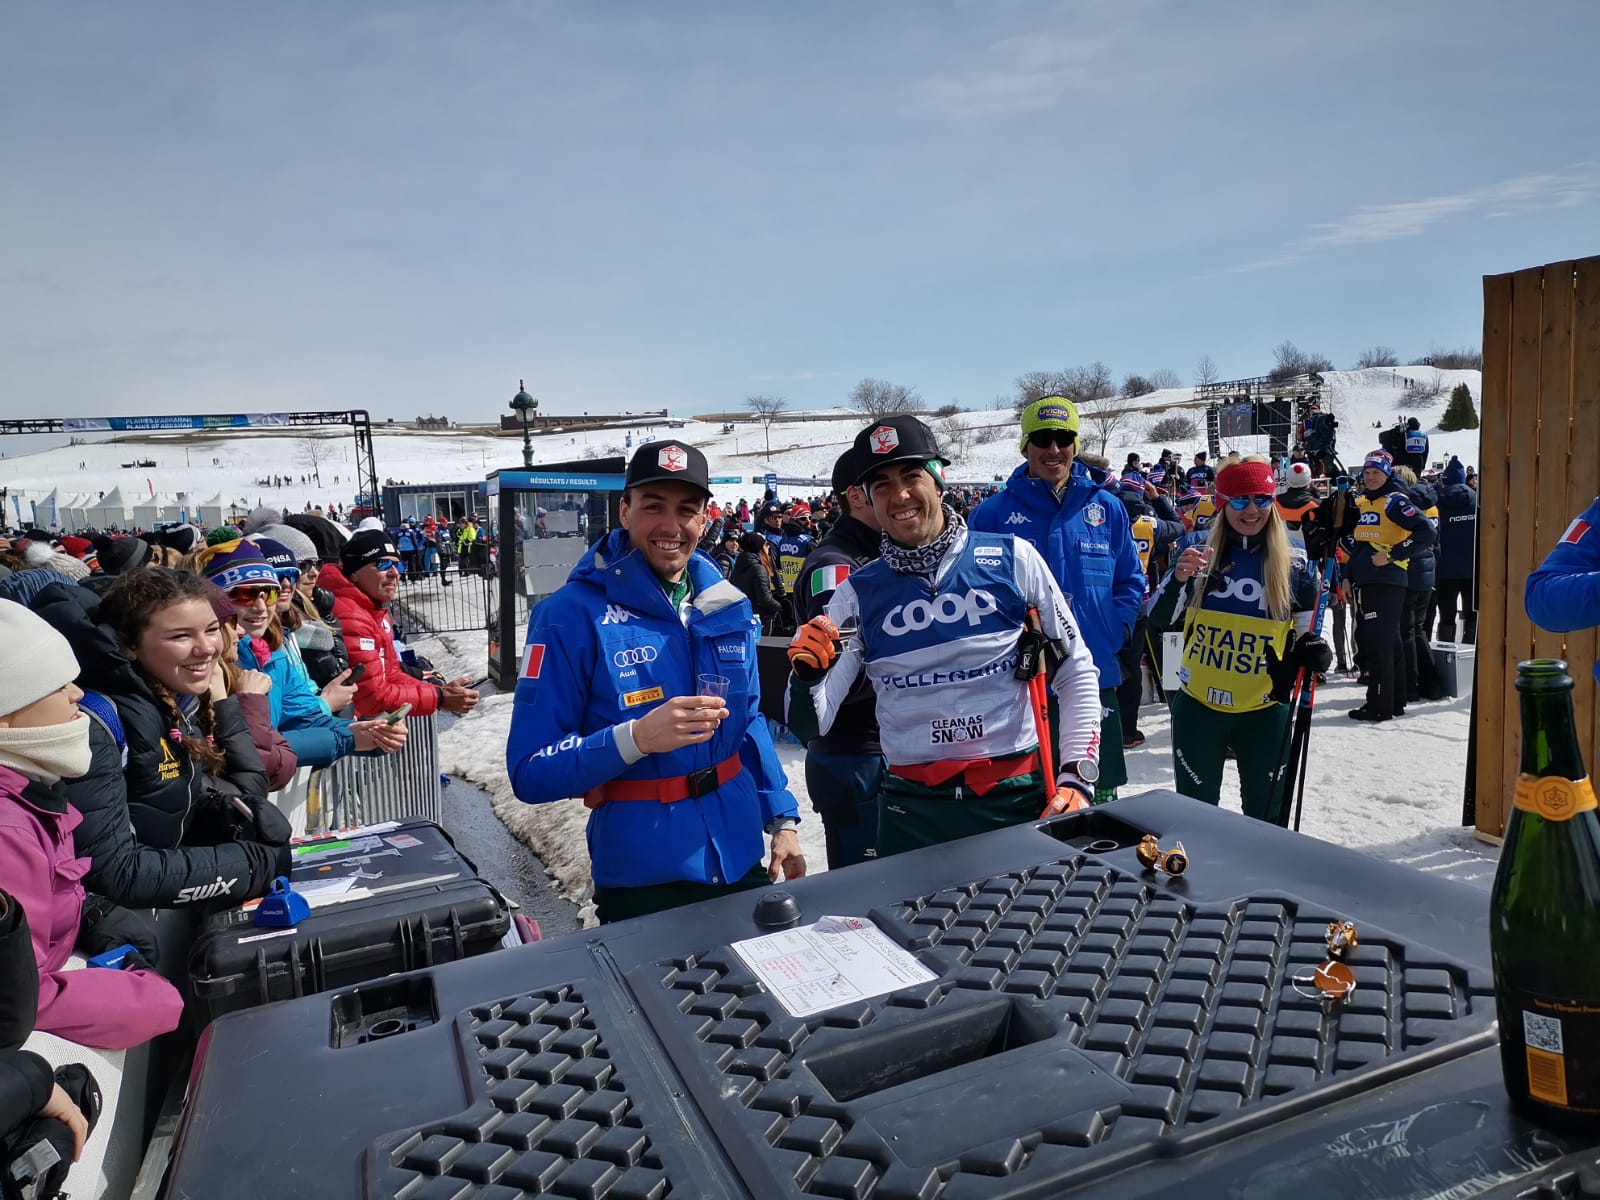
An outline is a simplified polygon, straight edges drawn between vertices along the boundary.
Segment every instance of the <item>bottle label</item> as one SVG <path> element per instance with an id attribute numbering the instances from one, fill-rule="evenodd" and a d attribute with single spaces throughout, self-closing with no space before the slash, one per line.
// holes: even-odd
<path id="1" fill-rule="evenodd" d="M 1513 807 L 1538 815 L 1546 819 L 1560 822 L 1568 820 L 1579 813 L 1597 808 L 1596 794 L 1589 779 L 1572 780 L 1559 776 L 1537 777 L 1525 774 L 1519 774 L 1513 796 Z"/>
<path id="2" fill-rule="evenodd" d="M 1521 1012 L 1528 1092 L 1534 1100 L 1577 1111 L 1600 1112 L 1600 1010 L 1600 1000 L 1562 1000 L 1514 990 L 1506 997 L 1514 1011 Z"/>

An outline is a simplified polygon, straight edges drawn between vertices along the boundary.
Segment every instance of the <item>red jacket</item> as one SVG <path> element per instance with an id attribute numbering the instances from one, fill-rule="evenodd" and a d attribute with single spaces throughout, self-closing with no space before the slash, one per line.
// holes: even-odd
<path id="1" fill-rule="evenodd" d="M 334 614 L 341 628 L 351 666 L 365 665 L 365 672 L 358 682 L 354 706 L 358 718 L 374 717 L 410 702 L 412 716 L 432 715 L 440 707 L 441 689 L 404 672 L 394 642 L 393 627 L 388 613 L 342 574 L 338 566 L 324 566 L 317 583 L 334 595 Z"/>

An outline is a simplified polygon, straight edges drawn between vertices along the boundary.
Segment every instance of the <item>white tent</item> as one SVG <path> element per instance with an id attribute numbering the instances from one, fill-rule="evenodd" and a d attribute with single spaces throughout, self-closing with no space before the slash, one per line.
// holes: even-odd
<path id="1" fill-rule="evenodd" d="M 192 520 L 203 530 L 210 530 L 225 523 L 225 515 L 228 505 L 221 492 L 211 499 L 197 503 L 190 515 Z"/>
<path id="2" fill-rule="evenodd" d="M 115 486 L 111 491 L 88 508 L 88 523 L 93 527 L 104 530 L 111 527 L 126 528 L 130 521 L 130 509 L 119 488 Z"/>
<path id="3" fill-rule="evenodd" d="M 84 528 L 90 525 L 88 511 L 90 507 L 99 502 L 95 496 L 84 494 L 71 494 L 63 500 L 60 507 L 62 528 L 75 530 Z"/>
<path id="4" fill-rule="evenodd" d="M 172 497 L 162 493 L 156 493 L 137 502 L 132 506 L 133 521 L 137 527 L 146 530 L 153 530 L 159 525 L 177 519 L 178 505 Z"/>
<path id="5" fill-rule="evenodd" d="M 57 487 L 43 500 L 35 502 L 34 521 L 48 529 L 61 529 L 67 526 L 65 518 L 65 499 Z"/>

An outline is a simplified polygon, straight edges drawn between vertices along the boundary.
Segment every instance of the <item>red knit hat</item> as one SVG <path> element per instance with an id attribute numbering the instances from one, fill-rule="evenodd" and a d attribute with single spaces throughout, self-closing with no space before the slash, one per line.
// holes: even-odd
<path id="1" fill-rule="evenodd" d="M 1216 477 L 1215 490 L 1218 497 L 1229 498 L 1256 495 L 1275 495 L 1277 490 L 1276 478 L 1270 464 L 1263 462 L 1239 462 L 1223 468 Z"/>
<path id="2" fill-rule="evenodd" d="M 76 558 L 83 559 L 87 553 L 93 550 L 93 546 L 89 539 L 68 535 L 62 537 L 61 541 L 66 553 Z"/>

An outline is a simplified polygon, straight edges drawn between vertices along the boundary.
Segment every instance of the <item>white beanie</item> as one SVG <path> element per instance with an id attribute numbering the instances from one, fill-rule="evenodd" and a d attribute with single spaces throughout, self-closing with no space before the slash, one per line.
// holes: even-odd
<path id="1" fill-rule="evenodd" d="M 1287 489 L 1296 489 L 1307 488 L 1311 486 L 1313 476 L 1310 467 L 1304 462 L 1292 462 L 1286 470 L 1285 483 Z"/>
<path id="2" fill-rule="evenodd" d="M 0 600 L 0 716 L 10 715 L 40 700 L 75 680 L 79 673 L 79 665 L 67 639 L 40 616 L 15 601 Z"/>

